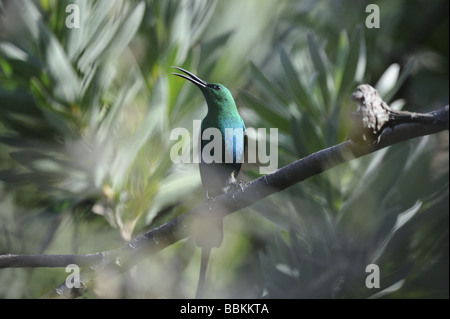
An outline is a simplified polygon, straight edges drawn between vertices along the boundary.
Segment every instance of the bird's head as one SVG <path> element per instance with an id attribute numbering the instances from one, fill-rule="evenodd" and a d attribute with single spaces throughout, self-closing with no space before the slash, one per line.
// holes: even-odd
<path id="1" fill-rule="evenodd" d="M 201 79 L 195 75 L 190 72 L 179 67 L 173 67 L 175 68 L 185 73 L 186 74 L 172 73 L 172 74 L 183 78 L 193 83 L 200 88 L 207 102 L 208 106 L 212 105 L 216 105 L 220 106 L 223 104 L 228 105 L 226 104 L 232 103 L 234 106 L 234 101 L 232 96 L 230 92 L 226 87 L 221 84 L 217 83 L 209 83 Z"/>

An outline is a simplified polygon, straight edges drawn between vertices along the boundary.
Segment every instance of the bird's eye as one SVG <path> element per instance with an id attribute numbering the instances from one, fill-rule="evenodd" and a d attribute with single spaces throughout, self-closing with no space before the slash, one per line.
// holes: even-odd
<path id="1" fill-rule="evenodd" d="M 212 84 L 210 84 L 206 85 L 210 88 L 211 88 L 217 91 L 221 90 L 221 86 L 220 85 Z"/>

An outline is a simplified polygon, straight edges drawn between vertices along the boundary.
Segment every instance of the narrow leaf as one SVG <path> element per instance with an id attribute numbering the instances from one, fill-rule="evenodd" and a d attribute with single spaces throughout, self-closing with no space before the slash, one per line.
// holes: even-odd
<path id="1" fill-rule="evenodd" d="M 332 102 L 332 92 L 334 92 L 333 83 L 326 55 L 324 51 L 317 43 L 315 37 L 310 32 L 307 37 L 308 41 L 308 45 L 312 61 L 316 70 L 318 73 L 318 78 L 319 86 L 321 90 L 325 106 L 330 107 Z"/>
<path id="2" fill-rule="evenodd" d="M 290 59 L 285 50 L 284 47 L 281 47 L 280 52 L 280 58 L 285 74 L 287 78 L 287 82 L 292 96 L 296 99 L 298 104 L 308 109 L 309 112 L 311 112 L 309 102 L 307 91 L 303 85 L 300 81 L 297 73 L 292 64 Z"/>

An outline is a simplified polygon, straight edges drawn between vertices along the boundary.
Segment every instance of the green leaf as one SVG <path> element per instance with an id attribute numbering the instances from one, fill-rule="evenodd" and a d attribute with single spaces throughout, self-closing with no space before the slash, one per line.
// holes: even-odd
<path id="1" fill-rule="evenodd" d="M 380 271 L 382 275 L 380 279 L 380 291 L 370 296 L 369 299 L 373 299 L 380 298 L 393 293 L 401 288 L 405 282 L 407 277 L 410 273 L 414 267 L 414 263 L 409 261 L 402 265 L 396 270 L 387 275 Z"/>
<path id="2" fill-rule="evenodd" d="M 277 112 L 275 111 L 273 107 L 245 92 L 241 92 L 240 95 L 245 103 L 250 107 L 256 111 L 260 117 L 269 123 L 270 127 L 274 127 L 284 131 L 289 132 L 288 123 L 286 119 Z"/>
<path id="3" fill-rule="evenodd" d="M 17 171 L 19 170 L 12 168 L 8 169 L 2 170 L 0 172 L 0 180 L 4 182 L 4 183 L 13 184 L 20 184 L 25 183 L 30 181 L 30 176 L 33 174 L 29 173 L 21 173 Z"/>
<path id="4" fill-rule="evenodd" d="M 357 27 L 352 35 L 351 40 L 349 44 L 348 54 L 345 60 L 345 66 L 341 81 L 340 82 L 340 86 L 338 86 L 340 96 L 346 95 L 353 85 L 361 81 L 365 72 L 366 58 L 364 35 L 361 27 Z"/>
<path id="5" fill-rule="evenodd" d="M 8 145 L 17 148 L 24 148 L 33 149 L 31 148 L 47 149 L 42 143 L 26 138 L 19 137 L 15 136 L 5 135 L 0 135 L 0 143 Z"/>
<path id="6" fill-rule="evenodd" d="M 26 86 L 30 78 L 34 76 L 40 76 L 42 66 L 35 56 L 32 55 L 28 52 L 22 48 L 18 47 L 14 44 L 5 40 L 0 43 L 0 62 L 5 70 L 6 74 L 9 79 L 17 84 L 20 83 Z M 6 83 L 2 83 L 2 87 L 7 88 Z M 17 88 L 14 85 L 13 88 Z"/>
<path id="7" fill-rule="evenodd" d="M 71 64 L 71 63 L 60 44 L 57 40 L 43 24 L 39 23 L 38 27 L 41 35 L 42 51 L 43 59 L 46 66 L 53 85 L 53 93 L 56 100 L 62 101 L 66 101 L 69 103 L 74 103 L 78 97 L 80 88 L 80 82 L 76 73 Z"/>
<path id="8" fill-rule="evenodd" d="M 262 91 L 264 96 L 265 96 L 269 99 L 269 103 L 265 105 L 267 105 L 272 111 L 280 116 L 285 117 L 289 117 L 289 111 L 287 107 L 288 103 L 287 99 L 283 95 L 275 86 L 274 84 L 270 82 L 254 64 L 250 61 L 250 67 L 252 76 L 255 81 L 260 87 Z"/>
<path id="9" fill-rule="evenodd" d="M 312 109 L 310 105 L 307 91 L 303 84 L 301 83 L 297 73 L 292 64 L 283 46 L 281 46 L 280 51 L 280 58 L 282 66 L 286 76 L 289 89 L 292 96 L 297 102 L 297 104 L 305 108 L 309 113 L 314 114 L 314 109 Z"/>
<path id="10" fill-rule="evenodd" d="M 54 158 L 45 153 L 35 150 L 23 150 L 21 151 L 16 151 L 10 153 L 11 158 L 15 159 L 17 162 L 30 169 L 37 172 L 43 172 L 49 169 L 52 174 L 54 174 L 61 170 L 57 168 L 68 163 L 66 161 Z"/>
<path id="11" fill-rule="evenodd" d="M 121 24 L 113 39 L 105 50 L 107 53 L 109 58 L 115 57 L 122 52 L 132 39 L 141 23 L 145 9 L 145 2 L 140 2 L 129 12 L 125 7 L 122 11 L 127 12 L 127 15 L 122 17 L 123 19 Z"/>
<path id="12" fill-rule="evenodd" d="M 127 175 L 126 172 L 135 159 L 139 151 L 149 139 L 152 134 L 162 130 L 165 125 L 166 125 L 165 116 L 168 95 L 167 78 L 160 78 L 154 87 L 149 109 L 144 119 L 135 132 L 124 144 L 120 152 L 121 156 L 117 156 L 111 166 L 111 170 L 115 172 L 112 178 L 112 184 L 114 189 L 121 189 Z"/>
<path id="13" fill-rule="evenodd" d="M 334 102 L 334 98 L 333 96 L 335 91 L 328 61 L 327 57 L 323 48 L 319 47 L 313 34 L 308 32 L 307 40 L 311 58 L 316 70 L 318 74 L 318 80 L 323 99 L 326 109 L 330 108 Z"/>
<path id="14" fill-rule="evenodd" d="M 90 65 L 92 65 L 92 60 L 85 58 L 90 55 L 92 59 L 96 57 L 87 52 L 100 45 L 99 43 L 107 43 L 103 41 L 105 29 L 112 29 L 111 22 L 113 15 L 113 8 L 118 5 L 113 1 L 98 1 L 94 2 L 82 1 L 77 1 L 76 4 L 79 8 L 80 12 L 80 23 L 83 27 L 79 29 L 72 29 L 64 28 L 67 35 L 66 50 L 69 58 L 74 62 L 78 60 L 77 68 L 85 72 Z M 82 54 L 85 56 L 83 62 L 79 59 Z M 102 52 L 98 51 L 97 57 Z"/>
<path id="15" fill-rule="evenodd" d="M 391 100 L 397 92 L 401 87 L 407 78 L 411 73 L 413 69 L 415 62 L 415 60 L 410 60 L 406 65 L 402 71 L 395 84 L 389 91 L 385 93 L 384 98 L 385 102 L 390 102 Z"/>
<path id="16" fill-rule="evenodd" d="M 301 114 L 293 120 L 293 136 L 295 145 L 297 149 L 298 154 L 303 157 L 317 151 L 321 149 L 323 145 L 323 135 L 317 125 L 309 118 L 307 114 Z"/>
<path id="17" fill-rule="evenodd" d="M 394 63 L 389 66 L 382 75 L 378 81 L 375 86 L 378 91 L 379 95 L 385 100 L 386 100 L 386 94 L 392 90 L 397 82 L 400 70 L 400 66 L 398 64 Z"/>
<path id="18" fill-rule="evenodd" d="M 348 56 L 349 52 L 349 41 L 347 32 L 345 30 L 340 33 L 338 44 L 337 60 L 336 58 L 335 76 L 334 78 L 336 90 L 339 92 L 342 84 L 344 71 L 347 65 Z"/>
<path id="19" fill-rule="evenodd" d="M 7 91 L 0 89 L 1 112 L 0 116 L 7 113 L 12 114 L 16 113 L 17 114 L 30 115 L 28 116 L 40 117 L 41 113 L 36 106 L 32 95 L 28 92 L 24 90 L 19 89 L 14 91 Z"/>
<path id="20" fill-rule="evenodd" d="M 376 263 L 380 259 L 389 243 L 397 231 L 401 228 L 418 212 L 422 205 L 423 202 L 417 201 L 412 207 L 401 213 L 397 215 L 396 221 L 394 225 L 382 241 L 373 255 L 372 259 L 372 263 Z"/>
<path id="21" fill-rule="evenodd" d="M 199 61 L 201 61 L 198 67 L 201 74 L 207 74 L 213 69 L 215 64 L 222 53 L 224 45 L 225 45 L 233 33 L 232 31 L 228 31 L 215 37 L 207 42 L 203 42 L 201 48 L 201 52 Z"/>

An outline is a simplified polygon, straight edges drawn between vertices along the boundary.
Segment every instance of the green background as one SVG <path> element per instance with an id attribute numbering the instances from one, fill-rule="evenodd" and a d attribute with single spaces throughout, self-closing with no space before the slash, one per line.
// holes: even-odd
<path id="1" fill-rule="evenodd" d="M 207 112 L 200 90 L 171 74 L 173 64 L 191 71 L 207 81 L 221 83 L 231 89 L 247 128 L 278 128 L 279 168 L 316 151 L 347 140 L 351 132 L 350 114 L 358 106 L 348 98 L 360 83 L 370 83 L 393 108 L 426 113 L 448 104 L 449 70 L 448 1 L 378 1 L 380 28 L 366 28 L 368 1 L 297 1 L 293 0 L 201 1 L 99 1 L 0 1 L 0 254 L 85 254 L 117 248 L 141 232 L 154 228 L 197 205 L 204 199 L 197 164 L 172 164 L 169 153 L 176 141 L 169 140 L 171 130 L 178 127 L 192 128 L 192 119 L 201 119 Z M 339 166 L 226 217 L 223 247 L 213 250 L 207 277 L 206 295 L 212 298 L 449 298 L 448 215 L 448 131 L 414 139 Z M 108 282 L 101 282 L 83 298 L 194 298 L 201 255 L 191 237 L 148 257 L 130 271 Z M 64 282 L 67 275 L 63 268 L 0 269 L 0 298 L 37 298 Z M 365 287 L 367 264 L 380 266 L 380 289 Z M 73 13 L 65 7 L 72 3 L 79 5 L 80 28 L 66 28 L 66 19 Z M 259 177 L 257 164 L 244 166 L 243 181 Z"/>

